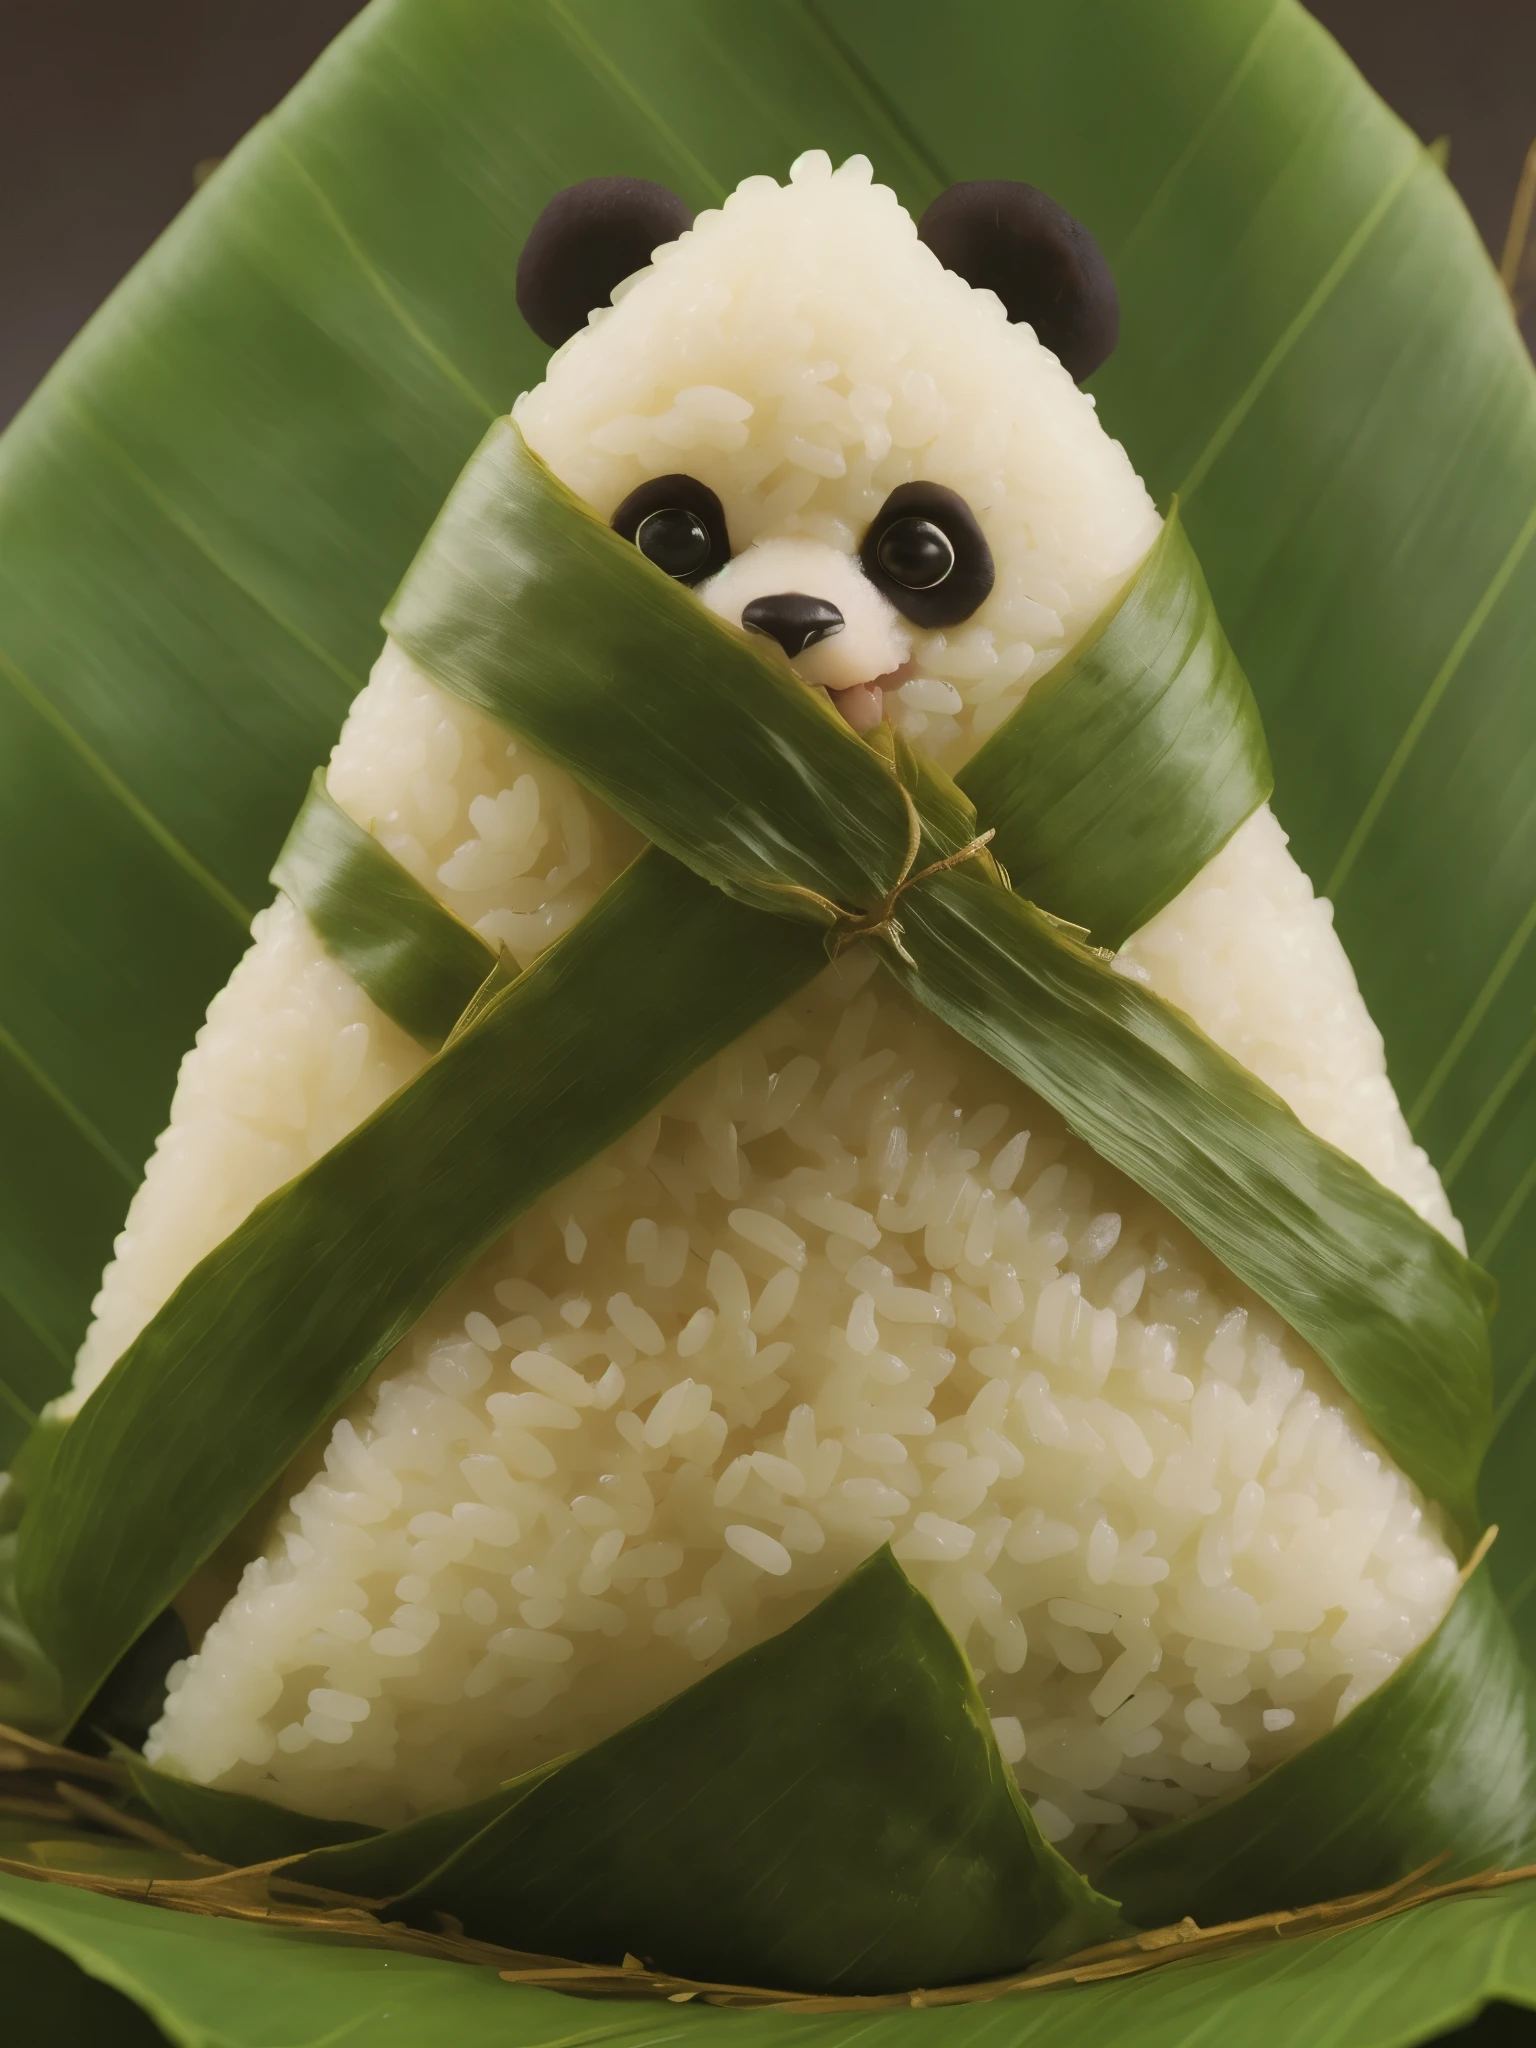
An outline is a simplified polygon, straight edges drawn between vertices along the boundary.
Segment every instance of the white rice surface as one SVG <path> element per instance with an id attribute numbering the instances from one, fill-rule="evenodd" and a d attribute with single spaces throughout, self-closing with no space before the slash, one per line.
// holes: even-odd
<path id="1" fill-rule="evenodd" d="M 1455 1591 L 1455 1564 L 1419 1500 L 1307 1349 L 1162 1211 L 1095 1159 L 1039 1102 L 912 1005 L 863 948 L 695 1075 L 639 1129 L 534 1207 L 408 1337 L 293 1475 L 291 1498 L 199 1652 L 180 1669 L 147 1754 L 186 1775 L 320 1812 L 390 1822 L 477 1794 L 526 1765 L 599 1738 L 798 1615 L 887 1539 L 967 1649 L 1012 1762 L 1047 1832 L 1089 1865 L 1143 1828 L 1239 1785 L 1334 1723 L 1431 1631 Z M 1147 495 L 1083 397 L 1028 332 L 935 265 L 866 168 L 808 158 L 787 190 L 753 179 L 568 346 L 518 415 L 534 446 L 604 514 L 644 475 L 685 467 L 720 492 L 736 543 L 793 541 L 810 569 L 818 548 L 845 577 L 864 525 L 893 484 L 915 474 L 961 489 L 981 516 L 998 563 L 998 589 L 971 621 L 946 637 L 879 616 L 851 630 L 898 721 L 953 764 L 998 722 L 1120 588 L 1157 530 Z M 208 1224 L 182 1146 L 233 1220 L 419 1066 L 421 1056 L 324 962 L 280 903 L 206 1025 L 104 1291 L 78 1384 L 87 1386 L 227 1222 Z M 1439 1184 L 1403 1128 L 1376 1035 L 1330 923 L 1265 810 L 1127 950 L 1122 964 L 1182 1007 L 1325 1134 L 1449 1229 Z M 387 650 L 332 757 L 331 790 L 444 900 L 525 961 L 583 910 L 634 844 L 590 798 Z M 749 552 L 700 594 L 730 618 L 758 568 Z M 346 1031 L 367 1033 L 346 1091 L 325 1079 Z"/>
<path id="2" fill-rule="evenodd" d="M 1287 837 L 1267 804 L 1256 812 L 1176 899 L 1128 941 L 1116 964 L 1196 1019 L 1209 1037 L 1278 1093 L 1307 1127 L 1355 1159 L 1463 1250 L 1466 1242 L 1433 1165 L 1412 1137 L 1386 1072 L 1384 1045 L 1362 999 L 1350 964 L 1334 929 L 1332 908 L 1286 851 Z"/>
<path id="3" fill-rule="evenodd" d="M 94 1318 L 78 1356 L 73 1389 L 57 1409 L 72 1414 L 196 1262 L 232 1231 L 263 1196 L 304 1170 L 417 1070 L 424 1056 L 327 954 L 300 913 L 282 896 L 253 920 L 251 946 L 212 1003 L 195 1045 L 182 1062 L 170 1122 L 157 1141 L 94 1303 Z"/>

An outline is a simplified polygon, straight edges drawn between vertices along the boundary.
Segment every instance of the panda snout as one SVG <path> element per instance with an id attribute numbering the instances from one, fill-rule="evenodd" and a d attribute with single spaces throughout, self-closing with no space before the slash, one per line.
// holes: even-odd
<path id="1" fill-rule="evenodd" d="M 793 659 L 809 648 L 845 630 L 846 620 L 838 606 L 825 599 L 793 590 L 754 598 L 741 611 L 741 624 L 747 631 L 764 635 L 776 641 L 788 658 Z"/>
<path id="2" fill-rule="evenodd" d="M 853 729 L 864 733 L 880 723 L 885 712 L 881 679 L 903 669 L 912 655 L 912 641 L 906 623 L 867 575 L 857 557 L 832 545 L 800 536 L 756 540 L 696 590 L 699 598 L 715 614 L 730 623 L 775 641 L 807 686 L 824 690 Z"/>

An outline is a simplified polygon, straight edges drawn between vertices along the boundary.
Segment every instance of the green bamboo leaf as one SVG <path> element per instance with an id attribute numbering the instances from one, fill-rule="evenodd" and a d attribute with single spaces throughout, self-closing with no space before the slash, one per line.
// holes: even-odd
<path id="1" fill-rule="evenodd" d="M 1070 939 L 1018 896 L 957 871 L 922 883 L 902 900 L 904 936 L 915 964 L 893 970 L 938 1015 L 1044 1097 L 1098 1153 L 1166 1205 L 1315 1347 L 1405 1471 L 1449 1512 L 1469 1545 L 1477 1529 L 1475 1486 L 1491 1414 L 1484 1311 L 1474 1269 L 1444 1239 L 1350 1159 L 1305 1131 L 1290 1110 L 1176 1012 Z"/>
<path id="2" fill-rule="evenodd" d="M 211 1875 L 209 1864 L 176 1848 L 151 1846 L 122 1834 L 109 1834 L 71 1825 L 66 1821 L 21 1817 L 0 1813 L 0 1860 L 42 1871 L 61 1871 L 111 1879 L 139 1880 L 161 1878 L 193 1880 Z"/>
<path id="3" fill-rule="evenodd" d="M 1526 1864 L 1536 1856 L 1536 1748 L 1531 1729 L 1531 1682 L 1484 1567 L 1473 1574 L 1436 1633 L 1336 1727 L 1240 1793 L 1152 1833 L 1114 1858 L 1100 1879 L 1140 1925 L 1162 1924 L 1186 1913 L 1205 1924 L 1381 1887 L 1443 1856 L 1444 1876 Z"/>
<path id="4" fill-rule="evenodd" d="M 364 1841 L 378 1831 L 361 1824 L 306 1815 L 251 1796 L 200 1786 L 155 1770 L 131 1754 L 124 1757 L 134 1793 L 166 1831 L 202 1855 L 239 1867 L 300 1855 L 334 1843 Z"/>
<path id="5" fill-rule="evenodd" d="M 764 643 L 725 626 L 592 517 L 503 420 L 493 427 L 455 488 L 386 615 L 396 639 L 436 681 L 524 735 L 705 878 L 764 907 L 793 908 L 786 881 L 856 906 L 878 900 L 899 875 L 907 824 L 870 754 Z M 1175 512 L 1125 598 L 1064 666 L 1039 687 L 969 763 L 959 781 L 997 836 L 993 849 L 1022 893 L 1117 944 L 1178 893 L 1268 794 L 1272 781 L 1258 713 Z"/>
<path id="6" fill-rule="evenodd" d="M 47 1421 L 33 1428 L 0 1484 L 0 1723 L 40 1736 L 59 1728 L 63 1704 L 58 1675 L 21 1611 L 16 1585 L 20 1525 L 28 1500 L 37 1492 L 57 1450 L 63 1431 L 59 1424 Z"/>
<path id="7" fill-rule="evenodd" d="M 449 1034 L 497 962 L 493 949 L 449 912 L 328 795 L 323 768 L 317 771 L 270 877 L 302 911 L 319 938 L 381 1010 L 422 1043 L 436 1049 Z"/>
<path id="8" fill-rule="evenodd" d="M 231 1921 L 191 1918 L 0 1874 L 0 1919 L 42 1940 L 149 2013 L 177 2048 L 324 2048 L 346 2039 L 389 2041 L 391 2048 L 439 2048 L 445 2038 L 467 2048 L 560 2048 L 596 2040 L 620 2048 L 767 2048 L 791 2035 L 806 2048 L 836 2048 L 872 2038 L 891 2048 L 984 2048 L 1002 2033 L 1038 2048 L 1124 2048 L 1128 2040 L 1169 2048 L 1204 2048 L 1215 2030 L 1238 2023 L 1244 2048 L 1295 2048 L 1296 2042 L 1348 2040 L 1352 2048 L 1404 2048 L 1469 2018 L 1491 1997 L 1536 2007 L 1536 1884 L 1435 1904 L 1348 1934 L 1268 1945 L 1245 1954 L 1165 1968 L 1141 1977 L 1015 1996 L 1003 2002 L 820 2018 L 629 2000 L 596 2005 L 501 1984 L 492 1971 Z"/>
<path id="9" fill-rule="evenodd" d="M 14 1528 L 0 1535 L 0 1721 L 29 1733 L 43 1734 L 56 1731 L 63 1725 L 64 1705 L 57 1673 L 21 1611 L 16 1589 L 18 1533 Z"/>
<path id="10" fill-rule="evenodd" d="M 315 1887 L 377 1901 L 401 1897 L 460 1852 L 494 1822 L 501 1820 L 527 1795 L 563 1766 L 563 1758 L 530 1771 L 482 1798 L 416 1820 L 361 1841 L 320 1847 L 281 1874 L 279 1896 L 285 1895 L 290 1886 Z"/>
<path id="11" fill-rule="evenodd" d="M 62 1950 L 7 1922 L 0 1926 L 0 1979 L 7 1987 L 7 2029 L 10 2048 L 57 2048 L 57 2043 L 93 2043 L 95 2048 L 160 2048 L 167 2038 L 132 2001 L 78 1969 Z"/>
<path id="12" fill-rule="evenodd" d="M 770 644 L 727 626 L 597 519 L 528 449 L 514 423 L 503 419 L 492 427 L 448 499 L 385 618 L 395 638 L 435 680 L 523 735 L 592 788 L 657 844 L 733 895 L 764 908 L 793 909 L 786 883 L 856 905 L 878 900 L 898 881 L 907 847 L 907 816 L 895 783 L 819 692 L 808 691 Z"/>
<path id="13" fill-rule="evenodd" d="M 25 1514 L 18 1586 L 24 1614 L 62 1675 L 65 1728 L 125 1648 L 161 1610 L 295 1454 L 443 1290 L 528 1203 L 630 1127 L 686 1074 L 805 982 L 825 961 L 813 928 L 747 910 L 653 850 L 614 883 L 580 927 L 489 1000 L 418 1078 L 301 1176 L 269 1198 L 188 1276 L 67 1429 L 46 1479 Z"/>
<path id="14" fill-rule="evenodd" d="M 505 1789 L 498 1814 L 396 1900 L 390 1911 L 409 1920 L 447 1911 L 474 1937 L 532 1951 L 616 1964 L 632 1951 L 679 1975 L 859 1994 L 1000 1975 L 1040 1954 L 1063 1954 L 1123 1932 L 1116 1910 L 1042 1840 L 997 1747 L 963 1654 L 887 1550 L 879 1552 L 797 1624 L 706 1676 L 683 1694 L 580 1756 Z M 356 1852 L 330 1851 L 307 1858 L 284 1876 L 339 1888 L 378 1875 L 388 1838 Z"/>
<path id="15" fill-rule="evenodd" d="M 1219 621 L 1175 504 L 1160 537 L 1121 603 L 1028 698 L 966 765 L 958 782 L 996 835 L 991 848 L 1021 895 L 1089 931 L 1098 943 L 1116 949 L 1181 890 L 1269 794 L 1274 782 L 1257 707 Z"/>
<path id="16" fill-rule="evenodd" d="M 297 96 L 228 162 L 9 433 L 0 485 L 0 835 L 7 872 L 0 1077 L 0 1143 L 29 1170 L 5 1180 L 0 1342 L 29 1414 L 62 1384 L 108 1244 L 205 1000 L 224 980 L 280 836 L 377 642 L 375 617 L 486 420 L 540 372 L 541 352 L 517 325 L 508 259 L 549 190 L 600 171 L 668 179 L 696 205 L 809 146 L 865 150 L 914 208 L 953 176 L 1026 176 L 1055 192 L 1099 234 L 1121 282 L 1125 342 L 1097 380 L 1103 412 L 1161 497 L 1180 488 L 1193 537 L 1264 710 L 1299 857 L 1339 895 L 1339 920 L 1408 1100 L 1504 1293 L 1496 1332 L 1505 1418 L 1488 1470 L 1489 1503 L 1505 1527 L 1492 1566 L 1522 1620 L 1536 1619 L 1536 1504 L 1527 1481 L 1536 1417 L 1536 1262 L 1529 1257 L 1535 1127 L 1532 752 L 1523 663 L 1536 613 L 1536 417 L 1529 366 L 1475 237 L 1439 173 L 1290 0 L 1201 0 L 1157 10 L 1113 0 L 981 0 L 944 18 L 910 0 L 614 9 L 597 0 L 442 6 L 401 0 L 370 12 Z M 1491 1991 L 1532 1997 L 1520 1900 L 1439 1906 L 1337 1943 L 1069 1994 L 1037 2040 L 1172 2040 L 1336 2038 L 1398 2045 L 1464 2017 Z M 56 1910 L 93 1958 L 117 1941 L 209 1952 L 172 1995 L 181 2040 L 302 2038 L 293 2001 L 313 1995 L 313 2038 L 388 2011 L 399 2039 L 437 2040 L 472 2005 L 509 2031 L 480 1974 L 362 1957 L 70 1898 Z M 572 2008 L 549 1998 L 518 2039 L 564 2038 Z M 690 2010 L 665 2015 L 665 2031 L 754 2024 Z"/>
<path id="17" fill-rule="evenodd" d="M 0 1468 L 9 1463 L 26 1442 L 47 1402 L 68 1384 L 72 1354 L 134 1182 L 134 1174 L 119 1151 L 79 1111 L 28 1052 L 10 1047 L 0 1020 L 0 1156 L 6 1163 L 0 1174 Z"/>

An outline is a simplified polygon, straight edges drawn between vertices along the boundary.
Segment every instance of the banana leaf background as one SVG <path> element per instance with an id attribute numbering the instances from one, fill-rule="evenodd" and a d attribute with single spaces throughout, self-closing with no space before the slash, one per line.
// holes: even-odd
<path id="1" fill-rule="evenodd" d="M 1022 176 L 1052 191 L 1100 237 L 1122 289 L 1122 344 L 1091 388 L 1162 505 L 1175 494 L 1269 728 L 1281 822 L 1336 911 L 1406 1105 L 1503 1297 L 1495 1329 L 1501 1428 L 1483 1480 L 1497 1586 L 1530 1654 L 1536 1644 L 1536 1258 L 1536 830 L 1536 378 L 1479 242 L 1438 167 L 1292 0 L 967 0 L 944 9 L 898 0 L 375 0 L 293 96 L 232 155 L 66 356 L 0 443 L 0 1458 L 65 1381 L 99 1273 L 206 1002 L 236 960 L 286 828 L 379 646 L 378 616 L 465 458 L 544 359 L 513 305 L 515 255 L 545 198 L 576 178 L 619 171 L 662 179 L 699 208 L 808 147 L 864 152 L 914 212 L 957 177 Z M 0 1971 L 40 1970 L 38 1937 L 85 1972 L 58 1975 L 56 2019 L 92 2040 L 309 2044 L 333 2037 L 513 2042 L 747 2036 L 765 2029 L 1081 2043 L 1420 2041 L 1500 1995 L 1536 2005 L 1536 1908 L 1526 1887 L 1310 1943 L 1007 2004 L 837 2022 L 632 2005 L 585 2008 L 466 1969 L 164 1914 L 0 1877 Z"/>

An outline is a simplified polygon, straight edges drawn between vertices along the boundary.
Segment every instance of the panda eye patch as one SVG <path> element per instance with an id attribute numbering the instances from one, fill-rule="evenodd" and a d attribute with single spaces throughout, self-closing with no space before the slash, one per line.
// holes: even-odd
<path id="1" fill-rule="evenodd" d="M 994 586 L 995 570 L 989 546 L 973 513 L 958 493 L 938 484 L 912 481 L 893 490 L 866 534 L 859 556 L 866 574 L 907 618 L 923 628 L 957 624 L 977 609 Z"/>
<path id="2" fill-rule="evenodd" d="M 611 526 L 666 575 L 688 586 L 694 585 L 716 572 L 730 559 L 731 549 L 724 511 L 718 496 L 707 486 L 686 474 L 676 473 L 650 479 L 628 495 L 613 515 Z"/>

